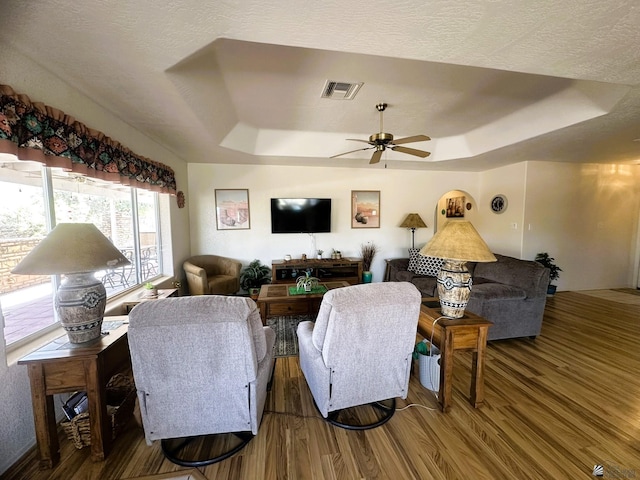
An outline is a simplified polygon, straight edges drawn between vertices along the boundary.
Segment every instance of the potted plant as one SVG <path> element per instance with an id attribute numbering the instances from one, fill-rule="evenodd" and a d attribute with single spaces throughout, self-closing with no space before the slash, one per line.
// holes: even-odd
<path id="1" fill-rule="evenodd" d="M 303 290 L 306 292 L 312 292 L 313 288 L 318 287 L 319 279 L 310 275 L 310 271 L 306 271 L 304 276 L 298 277 L 296 284 L 298 290 Z"/>
<path id="2" fill-rule="evenodd" d="M 323 250 L 322 249 L 318 249 L 317 252 L 317 259 L 322 259 Z"/>
<path id="3" fill-rule="evenodd" d="M 555 294 L 557 287 L 558 286 L 551 284 L 559 278 L 559 273 L 563 270 L 555 264 L 555 258 L 549 256 L 549 254 L 545 252 L 541 252 L 536 255 L 535 260 L 537 262 L 549 269 L 550 273 L 549 278 L 549 283 L 548 287 L 547 294 L 551 296 Z"/>
<path id="4" fill-rule="evenodd" d="M 369 243 L 361 245 L 361 253 L 363 265 L 363 283 L 371 283 L 372 279 L 371 265 L 374 258 L 377 252 L 377 247 L 374 243 L 370 242 Z"/>
<path id="5" fill-rule="evenodd" d="M 152 298 L 157 297 L 158 293 L 157 289 L 154 284 L 150 283 L 152 282 L 148 282 L 144 284 L 144 287 L 143 296 L 147 298 Z"/>
<path id="6" fill-rule="evenodd" d="M 259 259 L 255 259 L 246 267 L 242 270 L 240 277 L 240 284 L 243 289 L 249 292 L 250 298 L 257 298 L 261 286 L 271 282 L 271 268 L 262 264 Z"/>

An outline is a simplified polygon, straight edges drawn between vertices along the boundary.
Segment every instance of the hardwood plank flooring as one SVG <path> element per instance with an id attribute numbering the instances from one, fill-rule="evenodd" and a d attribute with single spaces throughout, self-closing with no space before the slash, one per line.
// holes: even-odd
<path id="1" fill-rule="evenodd" d="M 367 432 L 346 431 L 327 424 L 316 411 L 296 357 L 278 358 L 273 388 L 268 396 L 266 410 L 258 435 L 241 453 L 223 462 L 198 469 L 208 479 L 569 479 L 592 478 L 593 465 L 604 464 L 606 478 L 640 478 L 640 306 L 618 303 L 573 292 L 561 292 L 548 301 L 541 335 L 534 341 L 523 339 L 492 342 L 488 345 L 485 377 L 486 401 L 481 409 L 473 409 L 468 402 L 471 355 L 463 353 L 455 357 L 453 406 L 449 414 L 439 412 L 434 396 L 420 385 L 417 371 L 413 371 L 407 401 L 399 400 L 398 408 L 411 404 L 424 405 L 398 411 L 387 425 Z M 88 449 L 77 450 L 61 435 L 61 463 L 53 470 L 39 472 L 34 450 L 1 477 L 6 480 L 115 480 L 185 470 L 165 460 L 158 445 L 146 446 L 141 429 L 133 423 L 116 441 L 112 453 L 105 462 L 91 463 Z"/>

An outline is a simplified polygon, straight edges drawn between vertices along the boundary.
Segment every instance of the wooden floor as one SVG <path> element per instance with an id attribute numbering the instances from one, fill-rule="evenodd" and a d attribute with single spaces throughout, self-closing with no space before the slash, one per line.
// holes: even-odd
<path id="1" fill-rule="evenodd" d="M 542 333 L 534 342 L 528 339 L 493 342 L 488 347 L 486 370 L 486 404 L 480 409 L 471 408 L 467 401 L 470 378 L 470 353 L 455 357 L 453 408 L 447 415 L 435 409 L 436 401 L 419 383 L 417 372 L 412 372 L 409 397 L 397 405 L 420 404 L 429 408 L 412 407 L 398 412 L 386 426 L 364 432 L 352 432 L 330 426 L 318 416 L 295 356 L 277 360 L 274 388 L 269 395 L 259 434 L 242 452 L 224 462 L 199 469 L 206 479 L 477 479 L 590 479 L 595 464 L 604 465 L 605 478 L 640 478 L 640 308 L 571 292 L 562 292 L 548 300 Z M 91 463 L 87 449 L 77 450 L 65 439 L 61 445 L 62 463 L 51 471 L 38 471 L 34 452 L 4 475 L 4 479 L 118 480 L 185 469 L 165 461 L 157 443 L 150 447 L 145 444 L 141 429 L 133 425 L 117 439 L 113 452 L 104 463 Z"/>

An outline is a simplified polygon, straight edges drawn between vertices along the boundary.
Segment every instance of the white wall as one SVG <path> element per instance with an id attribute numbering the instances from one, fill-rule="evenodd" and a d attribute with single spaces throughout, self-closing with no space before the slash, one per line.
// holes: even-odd
<path id="1" fill-rule="evenodd" d="M 563 270 L 557 283 L 559 290 L 581 290 L 635 286 L 637 232 L 640 207 L 640 166 L 627 166 L 541 162 L 528 163 L 526 182 L 523 251 L 523 257 L 533 258 L 537 252 L 548 252 Z"/>
<path id="2" fill-rule="evenodd" d="M 282 259 L 286 253 L 298 259 L 302 253 L 315 254 L 308 234 L 270 234 L 270 198 L 275 197 L 330 197 L 332 201 L 332 233 L 315 234 L 317 248 L 325 249 L 325 256 L 333 249 L 340 250 L 344 256 L 359 256 L 360 244 L 371 241 L 381 248 L 373 263 L 374 281 L 382 281 L 386 258 L 406 257 L 411 243 L 411 232 L 398 226 L 408 213 L 419 213 L 429 228 L 416 230 L 416 246 L 423 245 L 433 234 L 433 211 L 440 197 L 449 190 L 458 189 L 477 195 L 478 173 L 440 172 L 422 172 L 379 169 L 366 167 L 357 169 L 306 167 L 217 165 L 189 164 L 189 178 L 192 254 L 209 253 L 232 257 L 247 263 L 256 257 L 269 266 L 273 259 Z M 217 230 L 215 215 L 215 188 L 249 189 L 251 230 Z M 351 190 L 380 190 L 380 228 L 351 229 Z"/>
<path id="3" fill-rule="evenodd" d="M 32 101 L 39 101 L 63 111 L 90 127 L 101 131 L 138 154 L 174 168 L 178 189 L 187 192 L 187 167 L 185 163 L 150 139 L 141 134 L 126 123 L 43 68 L 35 64 L 5 44 L 0 45 L 0 83 L 9 85 L 18 93 L 28 95 Z M 12 363 L 0 369 L 0 475 L 35 443 L 30 390 L 26 368 Z M 161 201 L 168 206 L 171 232 L 162 232 L 165 246 L 173 249 L 173 259 L 169 256 L 168 260 L 173 263 L 171 270 L 182 273 L 181 261 L 189 255 L 189 219 L 188 208 L 177 209 L 175 198 L 162 195 Z M 1 362 L 5 361 L 4 351 L 0 348 Z"/>
<path id="4" fill-rule="evenodd" d="M 494 252 L 519 258 L 531 258 L 522 255 L 523 222 L 524 212 L 526 163 L 524 162 L 487 171 L 480 174 L 480 196 L 478 200 L 480 210 L 487 213 L 481 216 L 476 227 L 482 231 L 483 238 L 492 248 Z M 507 207 L 502 213 L 496 214 L 491 211 L 490 204 L 492 198 L 500 193 L 507 198 Z"/>
<path id="5" fill-rule="evenodd" d="M 410 231 L 397 227 L 407 213 L 418 212 L 430 227 L 416 231 L 416 245 L 421 246 L 432 236 L 435 207 L 441 196 L 452 190 L 459 190 L 470 195 L 474 205 L 469 217 L 492 250 L 499 253 L 532 260 L 538 252 L 549 251 L 563 270 L 558 285 L 560 290 L 578 290 L 635 286 L 638 220 L 640 213 L 640 166 L 583 165 L 549 162 L 533 162 L 512 165 L 480 173 L 436 172 L 412 172 L 364 168 L 358 169 L 339 169 L 189 164 L 192 254 L 214 253 L 236 258 L 246 263 L 256 257 L 266 264 L 285 255 L 314 254 L 309 235 L 274 235 L 270 233 L 270 197 L 331 197 L 333 201 L 332 233 L 316 234 L 317 247 L 325 250 L 338 249 L 348 256 L 358 256 L 360 243 L 374 241 L 381 249 L 373 264 L 374 281 L 381 281 L 384 270 L 384 259 L 404 256 L 411 241 Z M 251 230 L 217 231 L 215 223 L 215 188 L 249 188 L 251 219 Z M 381 229 L 350 229 L 350 191 L 354 190 L 381 190 Z M 499 192 L 508 198 L 508 207 L 502 215 L 490 212 L 490 199 Z"/>

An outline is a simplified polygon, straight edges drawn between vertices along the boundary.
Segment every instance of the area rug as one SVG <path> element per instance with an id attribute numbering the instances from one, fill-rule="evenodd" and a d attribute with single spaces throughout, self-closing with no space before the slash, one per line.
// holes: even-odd
<path id="1" fill-rule="evenodd" d="M 630 292 L 622 292 L 618 290 L 608 289 L 610 290 L 594 290 L 578 291 L 578 293 L 602 299 L 616 302 L 625 304 L 636 305 L 640 305 L 640 296 Z"/>
<path id="2" fill-rule="evenodd" d="M 307 315 L 296 315 L 294 316 L 278 316 L 267 319 L 267 325 L 274 329 L 276 333 L 275 351 L 273 356 L 277 357 L 298 356 L 298 346 L 296 330 L 298 325 L 301 321 L 315 320 L 315 317 Z"/>

